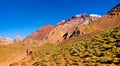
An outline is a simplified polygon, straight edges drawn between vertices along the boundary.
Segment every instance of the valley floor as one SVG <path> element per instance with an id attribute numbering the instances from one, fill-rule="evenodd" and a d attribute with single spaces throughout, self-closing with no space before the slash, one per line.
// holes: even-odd
<path id="1" fill-rule="evenodd" d="M 2 63 L 0 63 L 0 66 L 10 66 L 10 64 L 17 62 L 18 62 L 26 57 L 25 53 L 24 55 L 21 55 L 12 59 L 9 60 Z"/>

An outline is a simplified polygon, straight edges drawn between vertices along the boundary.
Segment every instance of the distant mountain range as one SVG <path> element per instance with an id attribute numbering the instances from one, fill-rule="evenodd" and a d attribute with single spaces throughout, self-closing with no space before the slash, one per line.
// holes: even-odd
<path id="1" fill-rule="evenodd" d="M 0 43 L 4 43 L 9 44 L 10 43 L 22 41 L 23 40 L 19 35 L 13 38 L 5 38 L 1 36 L 0 37 Z"/>

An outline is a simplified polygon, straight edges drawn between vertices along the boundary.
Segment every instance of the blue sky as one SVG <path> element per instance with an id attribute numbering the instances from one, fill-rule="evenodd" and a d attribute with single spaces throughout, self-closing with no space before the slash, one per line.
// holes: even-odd
<path id="1" fill-rule="evenodd" d="M 45 25 L 49 24 L 54 25 L 58 23 L 60 21 L 64 19 L 66 19 L 77 14 L 83 13 L 92 14 L 96 14 L 103 15 L 107 13 L 110 9 L 119 3 L 120 3 L 120 0 L 0 0 L 0 36 L 7 37 L 16 37 L 14 36 L 19 35 L 25 38 L 27 36 L 38 30 L 40 28 L 44 26 Z"/>

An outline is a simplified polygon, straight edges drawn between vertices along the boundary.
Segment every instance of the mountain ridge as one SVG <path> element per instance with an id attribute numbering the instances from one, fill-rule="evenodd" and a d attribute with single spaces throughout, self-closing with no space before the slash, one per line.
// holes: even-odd
<path id="1" fill-rule="evenodd" d="M 89 24 L 94 20 L 101 17 L 99 15 L 97 16 L 98 15 L 93 16 L 95 15 L 90 15 L 83 13 L 84 14 L 79 14 L 72 17 L 66 20 L 63 20 L 57 24 L 51 27 L 47 27 L 46 29 L 46 26 L 45 26 L 41 28 L 37 31 L 32 34 L 26 38 L 25 39 L 25 40 L 29 40 L 29 39 L 41 41 L 41 40 L 46 41 L 46 39 L 48 39 L 47 42 L 51 41 L 51 39 L 49 41 L 48 36 L 50 36 L 51 32 L 53 35 L 52 31 L 53 33 L 53 30 L 57 29 L 57 28 L 61 30 L 63 29 L 60 28 L 64 27 L 63 30 L 63 31 L 65 31 L 64 35 L 68 30 L 68 28 L 71 29 L 69 28 L 73 29 L 74 32 L 75 28 L 75 25 L 77 27 L 79 25 L 85 25 Z M 54 42 L 60 42 L 64 40 L 62 37 L 60 40 L 59 40 L 56 38 L 55 37 L 57 36 L 53 37 L 50 38 L 54 38 L 57 39 L 56 41 L 54 40 L 52 40 L 52 42 L 56 43 Z M 70 30 L 69 33 L 71 33 L 72 34 Z M 68 38 L 67 36 L 66 39 Z M 52 29 L 49 29 L 50 28 Z M 47 30 L 48 29 L 50 30 Z M 64 30 L 65 29 L 67 30 Z"/>
<path id="2" fill-rule="evenodd" d="M 92 14 L 88 15 L 84 13 L 75 15 L 76 16 L 73 16 L 70 18 L 66 20 L 63 20 L 57 24 L 53 26 L 47 27 L 48 28 L 44 27 L 40 29 L 38 30 L 40 31 L 35 32 L 30 36 L 26 37 L 28 38 L 25 38 L 29 40 L 30 39 L 34 40 L 43 41 L 46 43 L 54 43 L 61 42 L 67 39 L 71 38 L 75 38 L 85 34 L 90 34 L 92 33 L 104 31 L 115 27 L 116 26 L 120 25 L 120 4 L 118 4 L 109 11 L 108 12 L 108 13 L 101 17 L 100 15 Z M 38 37 L 35 39 L 34 38 L 34 37 Z M 28 37 L 32 37 L 30 38 Z M 45 30 L 42 30 L 43 29 Z"/>

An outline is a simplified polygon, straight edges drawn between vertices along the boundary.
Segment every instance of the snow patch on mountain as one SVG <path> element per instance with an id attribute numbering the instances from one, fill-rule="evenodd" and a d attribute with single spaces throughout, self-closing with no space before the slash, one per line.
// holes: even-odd
<path id="1" fill-rule="evenodd" d="M 95 17 L 101 17 L 101 15 L 95 14 L 89 14 L 90 16 Z"/>

